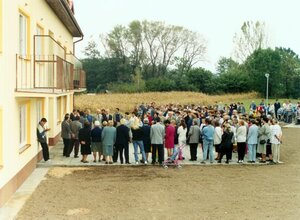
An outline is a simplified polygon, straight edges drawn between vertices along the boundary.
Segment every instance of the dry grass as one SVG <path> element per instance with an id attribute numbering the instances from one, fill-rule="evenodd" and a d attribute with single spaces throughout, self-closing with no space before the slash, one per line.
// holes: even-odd
<path id="1" fill-rule="evenodd" d="M 91 94 L 88 95 L 86 94 L 75 96 L 75 108 L 82 109 L 82 110 L 87 108 L 94 112 L 98 109 L 107 108 L 113 112 L 117 107 L 120 108 L 120 112 L 131 111 L 135 108 L 134 107 L 142 103 L 149 103 L 154 102 L 158 105 L 163 105 L 171 103 L 184 105 L 188 104 L 205 105 L 211 105 L 217 102 L 229 103 L 247 100 L 255 99 L 259 98 L 257 94 L 253 92 L 252 93 L 238 94 L 211 95 L 207 95 L 202 93 L 190 92 L 152 92 L 150 93 L 145 93 L 123 94 L 99 94 L 95 95 Z"/>

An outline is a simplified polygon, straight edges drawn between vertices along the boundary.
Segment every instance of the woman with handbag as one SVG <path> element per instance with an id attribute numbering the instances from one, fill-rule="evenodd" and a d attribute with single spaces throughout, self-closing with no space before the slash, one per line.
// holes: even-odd
<path id="1" fill-rule="evenodd" d="M 261 154 L 262 159 L 258 162 L 262 163 L 266 163 L 266 150 L 267 140 L 270 139 L 271 132 L 270 127 L 268 123 L 269 119 L 266 117 L 264 117 L 261 122 L 262 124 L 260 128 L 259 129 L 258 136 L 259 142 L 257 150 L 257 152 Z"/>

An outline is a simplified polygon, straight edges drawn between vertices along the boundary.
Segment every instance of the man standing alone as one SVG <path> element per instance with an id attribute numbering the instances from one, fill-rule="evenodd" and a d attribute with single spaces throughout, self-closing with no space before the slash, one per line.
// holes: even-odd
<path id="1" fill-rule="evenodd" d="M 45 125 L 47 122 L 46 118 L 42 118 L 37 126 L 37 134 L 38 142 L 41 144 L 43 156 L 44 161 L 49 161 L 49 148 L 48 148 L 46 132 L 50 130 L 50 128 L 46 128 Z"/>

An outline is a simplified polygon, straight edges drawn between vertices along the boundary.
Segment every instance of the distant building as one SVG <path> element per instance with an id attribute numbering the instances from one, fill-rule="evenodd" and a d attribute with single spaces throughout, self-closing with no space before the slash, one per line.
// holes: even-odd
<path id="1" fill-rule="evenodd" d="M 65 113 L 73 111 L 73 96 L 75 92 L 85 91 L 85 73 L 82 69 L 82 64 L 74 55 L 74 49 L 75 45 L 74 38 L 83 39 L 83 34 L 72 12 L 73 6 L 68 5 L 73 1 L 61 0 L 0 0 L 0 62 L 1 74 L 0 86 L 1 90 L 0 97 L 0 207 L 3 205 L 32 172 L 41 158 L 41 149 L 37 142 L 36 133 L 37 124 L 42 117 L 47 118 L 51 130 L 48 135 L 50 146 L 56 144 L 60 136 L 60 125 Z"/>

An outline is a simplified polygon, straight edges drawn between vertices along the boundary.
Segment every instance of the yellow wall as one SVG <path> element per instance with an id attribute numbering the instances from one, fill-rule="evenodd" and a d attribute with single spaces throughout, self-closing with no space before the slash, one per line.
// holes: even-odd
<path id="1" fill-rule="evenodd" d="M 3 164 L 3 149 L 2 151 L 3 147 L 3 143 L 2 141 L 3 133 L 2 128 L 3 124 L 2 117 L 2 108 L 0 108 L 0 168 Z"/>
<path id="2" fill-rule="evenodd" d="M 2 0 L 0 0 L 0 53 L 2 53 L 2 39 L 3 41 L 2 37 L 3 33 L 2 30 L 3 32 L 2 25 L 2 21 L 3 23 L 2 18 L 2 9 L 3 11 L 2 6 Z"/>

